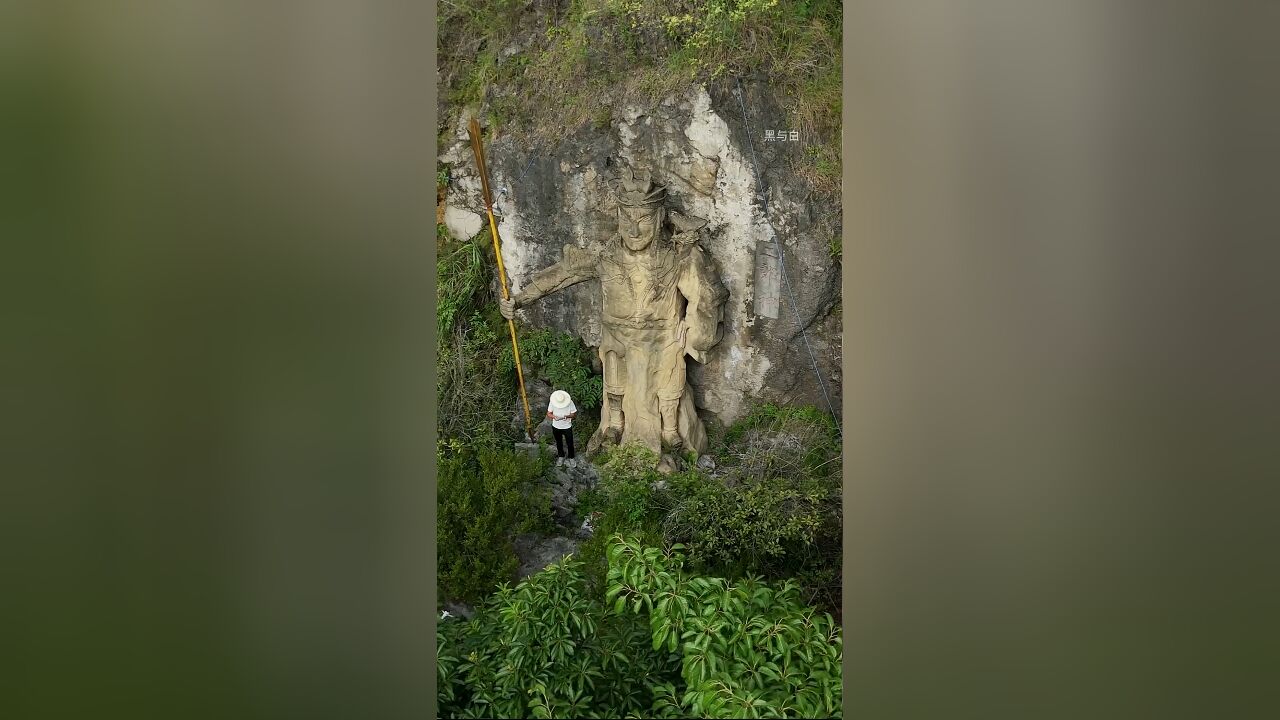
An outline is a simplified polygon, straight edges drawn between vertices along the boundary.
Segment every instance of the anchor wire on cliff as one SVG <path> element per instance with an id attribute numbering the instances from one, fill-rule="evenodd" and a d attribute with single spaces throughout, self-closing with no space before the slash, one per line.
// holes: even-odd
<path id="1" fill-rule="evenodd" d="M 762 184 L 748 118 L 743 99 L 743 95 L 740 79 L 735 76 L 736 95 L 742 113 L 744 129 L 748 137 L 748 146 L 751 151 L 753 173 L 755 177 L 757 191 L 760 195 L 763 217 L 778 256 L 780 272 L 790 305 L 810 359 L 813 370 L 817 378 L 829 411 L 835 423 L 838 435 L 842 438 L 842 430 L 841 423 L 832 403 L 823 377 L 820 371 L 799 312 L 786 269 L 783 249 L 778 242 L 776 231 L 769 219 L 769 210 L 768 195 L 761 192 Z"/>
<path id="2" fill-rule="evenodd" d="M 510 185 L 505 185 L 499 189 L 498 195 L 494 197 L 494 202 L 495 214 L 501 215 L 501 204 L 505 196 L 510 195 Z M 522 171 L 512 183 L 512 185 L 519 185 L 519 184 L 538 156 L 535 152 Z"/>

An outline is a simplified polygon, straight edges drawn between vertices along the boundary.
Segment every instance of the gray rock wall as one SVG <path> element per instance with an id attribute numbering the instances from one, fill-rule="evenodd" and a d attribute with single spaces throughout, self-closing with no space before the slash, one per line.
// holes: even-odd
<path id="1" fill-rule="evenodd" d="M 502 138 L 486 146 L 505 262 L 514 290 L 523 286 L 533 272 L 559 260 L 564 243 L 585 247 L 604 243 L 616 231 L 615 207 L 606 184 L 616 179 L 618 167 L 652 168 L 655 180 L 668 186 L 669 207 L 708 220 L 703 244 L 716 261 L 731 295 L 725 312 L 724 337 L 703 365 L 689 361 L 698 407 L 726 424 L 742 416 L 754 398 L 775 403 L 827 406 L 799 329 L 804 327 L 832 403 L 839 412 L 840 315 L 831 311 L 839 302 L 840 265 L 830 256 L 830 242 L 841 231 L 838 198 L 818 196 L 790 168 L 794 150 L 761 142 L 763 129 L 787 127 L 766 91 L 747 85 L 745 105 L 750 109 L 755 150 L 770 205 L 766 222 L 752 165 L 752 154 L 737 98 L 730 91 L 697 87 L 652 107 L 629 107 L 615 116 L 610 128 L 567 128 L 550 148 L 533 148 Z M 455 237 L 468 238 L 482 225 L 483 201 L 463 116 L 439 160 L 452 167 L 446 221 Z M 521 311 L 525 326 L 550 327 L 580 335 L 589 346 L 599 344 L 599 286 L 592 282 L 572 287 Z M 787 277 L 780 273 L 773 232 L 782 251 Z M 794 311 L 787 295 L 788 284 L 797 303 Z"/>

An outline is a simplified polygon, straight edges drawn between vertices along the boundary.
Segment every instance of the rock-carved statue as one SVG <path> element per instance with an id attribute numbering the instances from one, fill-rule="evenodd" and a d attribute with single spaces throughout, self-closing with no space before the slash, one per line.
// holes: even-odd
<path id="1" fill-rule="evenodd" d="M 587 445 L 589 454 L 605 443 L 639 442 L 657 453 L 682 449 L 704 452 L 707 444 L 705 428 L 697 414 L 686 372 L 685 356 L 703 362 L 707 351 L 720 341 L 724 306 L 728 295 L 712 258 L 700 244 L 698 232 L 707 222 L 666 208 L 666 190 L 645 173 L 639 176 L 625 170 L 620 182 L 613 188 L 618 204 L 618 231 L 599 252 L 566 244 L 561 261 L 535 273 L 524 290 L 501 303 L 503 315 L 510 318 L 515 309 L 582 281 L 599 278 L 603 302 L 599 355 L 603 366 L 604 387 L 600 426 Z M 666 471 L 675 466 L 667 455 L 659 466 Z"/>

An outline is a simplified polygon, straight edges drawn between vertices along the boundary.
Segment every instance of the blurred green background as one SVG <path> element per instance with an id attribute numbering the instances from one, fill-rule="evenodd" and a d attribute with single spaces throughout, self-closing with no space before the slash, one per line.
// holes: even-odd
<path id="1" fill-rule="evenodd" d="M 0 717 L 316 718 L 428 717 L 433 702 L 434 188 L 431 3 L 406 8 L 326 0 L 279 2 L 0 3 L 0 274 L 4 419 L 0 431 Z M 1275 552 L 1277 389 L 1274 170 L 1279 159 L 1274 6 L 1196 3 L 1054 4 L 977 0 L 963 3 L 851 3 L 845 14 L 845 241 L 846 701 L 849 717 L 1274 717 L 1280 649 Z"/>
<path id="2" fill-rule="evenodd" d="M 0 6 L 0 201 L 3 205 L 5 368 L 2 634 L 8 668 L 0 676 L 0 715 L 7 717 L 425 717 L 433 705 L 432 679 L 434 401 L 432 339 L 434 284 L 432 37 L 429 8 L 394 11 L 350 3 L 57 3 Z"/>

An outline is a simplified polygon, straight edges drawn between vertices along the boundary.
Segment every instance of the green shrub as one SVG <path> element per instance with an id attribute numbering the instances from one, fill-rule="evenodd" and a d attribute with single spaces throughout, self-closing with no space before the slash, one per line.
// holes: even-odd
<path id="1" fill-rule="evenodd" d="M 437 260 L 437 307 L 438 341 L 446 343 L 459 319 L 467 316 L 492 300 L 486 286 L 490 276 L 486 261 L 485 248 L 477 238 L 450 249 Z"/>
<path id="2" fill-rule="evenodd" d="M 737 582 L 685 573 L 679 544 L 665 551 L 616 537 L 610 542 L 607 602 L 613 612 L 648 613 L 653 648 L 680 653 L 682 683 L 661 683 L 653 708 L 659 717 L 755 718 L 760 717 L 841 717 L 842 631 L 831 617 L 799 602 L 797 587 L 789 581 L 776 588 L 750 578 Z"/>
<path id="3" fill-rule="evenodd" d="M 602 451 L 596 459 L 599 474 L 603 482 L 619 486 L 628 486 L 638 484 L 646 486 L 664 478 L 657 470 L 658 455 L 646 447 L 637 443 L 630 443 L 622 446 L 612 446 Z"/>
<path id="4" fill-rule="evenodd" d="M 495 371 L 502 335 L 477 312 L 467 320 L 464 327 L 455 330 L 449 342 L 439 344 L 437 352 L 437 423 L 439 436 L 443 438 L 457 438 L 472 446 L 501 446 L 519 439 L 521 432 L 512 426 L 512 413 L 518 404 L 519 394 L 515 378 Z"/>
<path id="5" fill-rule="evenodd" d="M 713 567 L 735 567 L 742 571 L 756 571 L 771 574 L 788 567 L 813 545 L 832 505 L 839 503 L 839 496 L 819 482 L 773 477 L 726 486 L 719 480 L 694 472 L 680 476 L 672 482 L 673 495 L 681 499 L 664 522 L 668 536 L 688 544 L 690 551 L 700 562 Z"/>
<path id="6" fill-rule="evenodd" d="M 579 410 L 591 410 L 600 407 L 603 392 L 602 377 L 594 372 L 591 359 L 593 353 L 578 336 L 546 329 L 519 333 L 521 361 L 535 372 L 536 376 L 549 382 L 554 388 L 564 390 L 570 394 Z M 508 343 L 504 348 L 498 368 L 502 373 L 514 373 L 515 369 L 512 349 Z"/>
<path id="7" fill-rule="evenodd" d="M 840 717 L 842 634 L 830 617 L 798 602 L 795 585 L 770 586 L 751 579 L 735 583 L 685 572 L 678 546 L 666 552 L 615 537 L 609 546 L 609 587 L 603 592 L 591 592 L 579 561 L 567 558 L 513 588 L 501 587 L 470 620 L 443 620 L 437 625 L 438 700 L 441 717 L 685 718 L 692 717 Z"/>
<path id="8" fill-rule="evenodd" d="M 607 567 L 605 549 L 610 536 L 617 533 L 638 537 L 651 544 L 660 544 L 662 540 L 662 521 L 671 505 L 664 492 L 654 490 L 652 485 L 663 477 L 656 472 L 657 455 L 643 446 L 632 444 L 603 450 L 596 460 L 600 480 L 597 486 L 581 494 L 576 511 L 580 521 L 593 515 L 594 536 L 579 547 L 578 555 L 584 563 L 588 581 L 592 588 L 602 588 Z"/>
<path id="9" fill-rule="evenodd" d="M 722 462 L 735 468 L 738 474 L 753 477 L 777 475 L 838 478 L 840 474 L 840 438 L 834 420 L 829 414 L 811 406 L 779 406 L 764 404 L 753 409 L 751 413 L 728 428 L 714 451 Z"/>
<path id="10" fill-rule="evenodd" d="M 514 588 L 501 587 L 470 621 L 446 620 L 439 623 L 437 654 L 444 659 L 444 671 L 438 671 L 438 700 L 442 717 L 523 718 L 527 717 L 598 718 L 648 717 L 654 701 L 652 685 L 679 681 L 679 667 L 671 653 L 652 649 L 647 624 L 635 616 L 606 613 L 600 592 L 589 594 L 579 561 L 568 558 L 530 577 Z"/>
<path id="11" fill-rule="evenodd" d="M 437 679 L 437 717 L 442 717 L 441 710 L 456 701 L 457 695 L 455 687 L 458 681 L 458 673 L 461 659 L 455 651 L 455 646 L 457 642 L 457 634 L 447 632 L 446 628 L 451 628 L 457 625 L 437 622 L 437 647 L 436 651 Z"/>
<path id="12" fill-rule="evenodd" d="M 777 407 L 765 404 L 726 430 L 710 449 L 722 465 L 714 476 L 691 465 L 688 470 L 665 477 L 655 472 L 656 455 L 641 446 L 614 448 L 598 456 L 601 480 L 596 490 L 581 498 L 578 512 L 581 519 L 595 512 L 596 536 L 579 549 L 594 583 L 604 564 L 602 535 L 633 534 L 649 544 L 682 543 L 688 550 L 691 566 L 700 572 L 734 578 L 754 573 L 772 579 L 795 578 L 806 590 L 806 600 L 838 613 L 840 602 L 842 500 L 838 433 L 830 417 L 812 408 Z"/>
<path id="13" fill-rule="evenodd" d="M 728 429 L 712 450 L 721 463 L 720 477 L 712 478 L 694 470 L 672 477 L 671 488 L 678 501 L 665 520 L 666 536 L 689 546 L 691 556 L 700 563 L 723 572 L 760 572 L 773 577 L 787 574 L 799 564 L 822 554 L 822 545 L 838 548 L 841 526 L 840 450 L 836 428 L 830 417 L 811 407 L 782 407 L 762 405 Z"/>
<path id="14" fill-rule="evenodd" d="M 806 587 L 807 600 L 838 613 L 840 605 L 840 569 L 842 558 L 842 497 L 841 450 L 838 429 L 830 415 L 813 407 L 781 407 L 767 404 L 758 407 L 727 429 L 711 450 L 721 464 L 719 481 L 710 483 L 681 478 L 682 503 L 667 518 L 667 536 L 689 545 L 692 558 L 717 572 L 732 576 L 751 571 L 772 578 L 794 577 Z"/>
<path id="15" fill-rule="evenodd" d="M 513 535 L 524 532 L 550 531 L 553 527 L 549 495 L 538 483 L 549 463 L 547 455 L 536 459 L 509 450 L 488 448 L 472 449 L 455 441 L 445 444 L 437 454 L 438 478 L 437 522 L 438 584 L 445 597 L 472 603 L 488 595 L 496 586 L 513 578 L 518 562 L 512 543 Z"/>
<path id="16" fill-rule="evenodd" d="M 506 323 L 501 317 L 489 286 L 491 252 L 478 236 L 443 255 L 437 264 L 438 286 L 437 318 L 439 333 L 437 344 L 437 387 L 438 433 L 441 438 L 456 438 L 471 446 L 499 446 L 519 439 L 520 432 L 512 427 L 511 416 L 519 397 L 514 370 L 503 372 L 498 369 L 504 352 L 510 352 Z"/>

